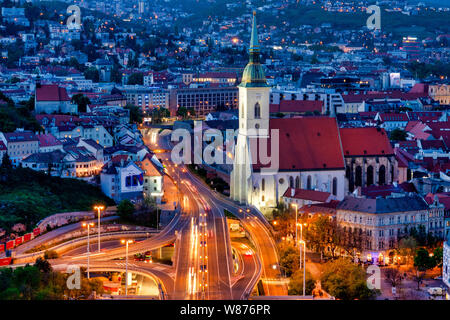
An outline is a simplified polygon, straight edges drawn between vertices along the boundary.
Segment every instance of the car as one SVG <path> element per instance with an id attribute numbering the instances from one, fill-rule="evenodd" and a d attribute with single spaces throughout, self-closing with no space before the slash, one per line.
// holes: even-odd
<path id="1" fill-rule="evenodd" d="M 200 246 L 202 247 L 206 247 L 207 246 L 206 241 L 200 241 Z"/>
<path id="2" fill-rule="evenodd" d="M 144 261 L 144 257 L 143 255 L 138 253 L 139 254 L 135 254 L 135 261 Z"/>
<path id="3" fill-rule="evenodd" d="M 428 293 L 431 295 L 443 295 L 445 294 L 445 290 L 442 289 L 444 288 L 438 287 L 430 287 L 432 288 L 428 288 Z"/>
<path id="4" fill-rule="evenodd" d="M 200 265 L 200 272 L 208 272 L 207 267 L 206 265 Z"/>

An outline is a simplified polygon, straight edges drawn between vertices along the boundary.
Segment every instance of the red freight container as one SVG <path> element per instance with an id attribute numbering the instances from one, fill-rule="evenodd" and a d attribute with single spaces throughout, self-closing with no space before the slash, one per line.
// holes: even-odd
<path id="1" fill-rule="evenodd" d="M 28 233 L 24 235 L 24 239 L 23 240 L 24 242 L 29 241 L 30 241 L 32 237 L 32 233 Z"/>
<path id="2" fill-rule="evenodd" d="M 6 243 L 6 248 L 7 250 L 15 248 L 14 247 L 15 241 L 13 240 L 11 240 Z"/>
<path id="3" fill-rule="evenodd" d="M 36 228 L 33 230 L 33 234 L 35 237 L 39 235 L 40 233 L 40 228 Z"/>
<path id="4" fill-rule="evenodd" d="M 23 237 L 19 237 L 15 239 L 15 246 L 17 246 L 21 244 L 22 244 L 23 240 Z"/>
<path id="5" fill-rule="evenodd" d="M 4 266 L 12 264 L 11 263 L 12 258 L 3 258 L 1 259 L 0 260 L 0 266 Z"/>
<path id="6" fill-rule="evenodd" d="M 0 252 L 4 252 L 5 248 L 4 244 L 0 244 Z"/>

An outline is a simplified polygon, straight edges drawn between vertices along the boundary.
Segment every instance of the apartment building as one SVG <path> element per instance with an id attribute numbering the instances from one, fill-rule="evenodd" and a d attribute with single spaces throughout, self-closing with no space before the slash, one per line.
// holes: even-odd
<path id="1" fill-rule="evenodd" d="M 400 239 L 408 235 L 412 229 L 421 230 L 427 233 L 431 233 L 436 236 L 442 238 L 444 230 L 444 205 L 429 206 L 423 198 L 417 195 L 410 194 L 394 197 L 378 198 L 374 199 L 362 198 L 347 196 L 337 207 L 336 220 L 342 226 L 344 231 L 361 235 L 361 247 L 359 253 L 361 260 L 382 263 L 386 263 L 391 262 L 393 250 L 397 248 Z"/>
<path id="2" fill-rule="evenodd" d="M 14 166 L 18 166 L 24 158 L 34 153 L 39 152 L 39 139 L 33 132 L 29 131 L 14 131 L 16 132 L 4 133 L 0 132 L 0 141 L 2 141 L 6 147 L 8 155 Z"/>

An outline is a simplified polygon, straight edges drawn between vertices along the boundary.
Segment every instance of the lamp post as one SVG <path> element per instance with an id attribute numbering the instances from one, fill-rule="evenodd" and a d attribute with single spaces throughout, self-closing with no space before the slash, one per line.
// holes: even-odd
<path id="1" fill-rule="evenodd" d="M 102 205 L 98 206 L 95 206 L 94 209 L 96 209 L 98 213 L 98 251 L 99 253 L 101 248 L 100 245 L 100 222 L 101 210 L 105 209 L 104 208 L 104 206 L 100 206 Z"/>
<path id="2" fill-rule="evenodd" d="M 90 236 L 89 238 L 90 231 L 90 227 L 93 227 L 94 225 L 94 223 L 90 223 L 84 222 L 83 224 L 82 222 L 82 227 L 88 228 L 87 229 L 87 277 L 89 280 L 90 276 L 89 268 L 90 260 Z"/>
<path id="3" fill-rule="evenodd" d="M 306 253 L 306 244 L 304 240 L 302 240 L 301 239 L 300 244 L 302 244 L 304 249 L 303 252 L 303 285 L 303 296 L 305 296 L 305 291 L 306 283 L 305 285 L 306 267 L 306 263 L 305 259 Z"/>
<path id="4" fill-rule="evenodd" d="M 295 206 L 295 214 L 296 212 L 295 221 L 295 244 L 297 247 L 298 242 L 297 238 L 298 228 L 298 205 L 293 203 L 291 204 L 294 208 Z M 301 246 L 299 246 L 299 266 L 300 270 L 302 268 L 301 255 L 302 255 Z M 301 233 L 300 238 L 302 242 L 302 225 L 300 224 L 301 229 Z"/>
<path id="5" fill-rule="evenodd" d="M 121 240 L 121 243 L 126 245 L 126 265 L 125 282 L 125 295 L 127 296 L 128 278 L 128 246 L 129 244 L 135 242 L 132 240 Z"/>
<path id="6" fill-rule="evenodd" d="M 297 235 L 297 228 L 298 224 L 297 221 L 298 217 L 297 219 L 298 213 L 298 205 L 293 203 L 291 203 L 291 206 L 295 207 L 295 244 L 296 246 L 298 242 Z"/>

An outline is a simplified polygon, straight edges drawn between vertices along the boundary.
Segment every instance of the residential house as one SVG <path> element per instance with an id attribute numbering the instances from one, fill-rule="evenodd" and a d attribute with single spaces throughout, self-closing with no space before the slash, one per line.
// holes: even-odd
<path id="1" fill-rule="evenodd" d="M 161 163 L 156 158 L 154 155 L 147 154 L 142 161 L 136 163 L 144 172 L 144 180 L 143 191 L 145 197 L 154 197 L 159 204 L 164 193 L 163 176 L 163 168 Z"/>
<path id="2" fill-rule="evenodd" d="M 33 132 L 29 131 L 16 131 L 15 132 L 5 133 L 0 132 L 0 140 L 4 143 L 7 148 L 7 152 L 14 166 L 18 166 L 28 155 L 39 152 L 39 140 Z"/>
<path id="3" fill-rule="evenodd" d="M 143 195 L 144 179 L 144 171 L 132 161 L 125 161 L 121 158 L 120 161 L 113 161 L 113 159 L 105 164 L 101 172 L 100 180 L 101 182 L 101 188 L 105 195 L 115 200 L 117 203 L 125 199 L 136 200 L 142 199 Z"/>

